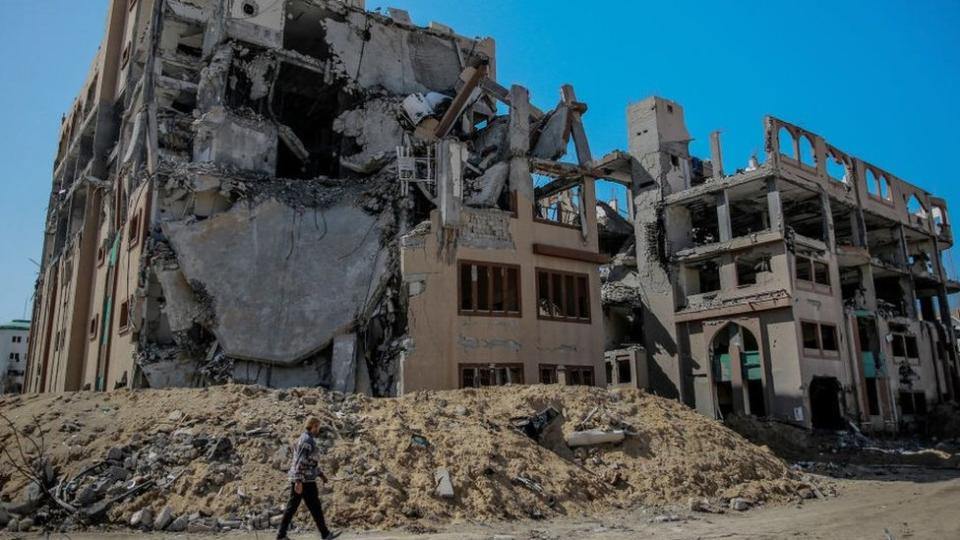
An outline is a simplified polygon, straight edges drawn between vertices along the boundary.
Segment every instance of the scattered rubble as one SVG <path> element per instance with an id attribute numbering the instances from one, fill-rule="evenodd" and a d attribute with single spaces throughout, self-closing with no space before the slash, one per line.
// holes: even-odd
<path id="1" fill-rule="evenodd" d="M 35 422 L 48 441 L 52 491 L 77 513 L 49 504 L 21 475 L 0 473 L 0 493 L 4 510 L 19 530 L 31 519 L 48 531 L 102 525 L 195 533 L 272 527 L 282 512 L 290 444 L 307 415 L 320 416 L 324 425 L 318 440 L 324 454 L 321 464 L 332 481 L 322 489 L 329 519 L 338 526 L 364 529 L 441 523 L 462 519 L 496 520 L 578 514 L 643 505 L 666 507 L 694 499 L 707 501 L 704 507 L 742 507 L 737 498 L 753 503 L 801 500 L 812 490 L 828 494 L 833 489 L 801 471 L 791 471 L 780 460 L 720 425 L 676 403 L 635 390 L 606 390 L 592 387 L 528 386 L 442 392 L 422 392 L 395 399 L 375 399 L 315 389 L 270 390 L 255 386 L 228 385 L 209 389 L 155 390 L 32 396 L 19 400 L 0 399 L 0 405 L 19 427 Z M 563 441 L 576 432 L 619 432 L 622 440 L 570 449 Z M 515 423 L 518 417 L 533 418 L 547 417 L 539 436 L 533 438 Z M 0 432 L 0 444 L 12 443 L 10 430 Z M 63 425 L 83 425 L 77 432 L 60 430 Z M 10 503 L 33 498 L 32 506 Z"/>

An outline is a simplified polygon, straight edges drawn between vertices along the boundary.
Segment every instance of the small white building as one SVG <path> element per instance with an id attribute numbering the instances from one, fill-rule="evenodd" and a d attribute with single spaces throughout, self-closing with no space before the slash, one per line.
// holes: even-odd
<path id="1" fill-rule="evenodd" d="M 26 368 L 30 325 L 30 320 L 14 320 L 5 324 L 0 324 L 0 394 L 13 393 L 22 393 Z"/>

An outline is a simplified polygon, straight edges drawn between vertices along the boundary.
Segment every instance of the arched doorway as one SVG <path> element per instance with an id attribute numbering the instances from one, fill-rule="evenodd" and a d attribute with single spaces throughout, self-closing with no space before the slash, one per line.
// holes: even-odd
<path id="1" fill-rule="evenodd" d="M 840 398 L 841 386 L 838 380 L 833 377 L 814 377 L 811 382 L 809 395 L 811 411 L 811 422 L 814 429 L 824 429 L 833 430 L 842 429 L 844 424 L 841 412 Z"/>
<path id="2" fill-rule="evenodd" d="M 716 408 L 722 416 L 734 413 L 766 416 L 760 351 L 756 338 L 749 330 L 735 323 L 730 323 L 714 336 L 711 348 Z"/>

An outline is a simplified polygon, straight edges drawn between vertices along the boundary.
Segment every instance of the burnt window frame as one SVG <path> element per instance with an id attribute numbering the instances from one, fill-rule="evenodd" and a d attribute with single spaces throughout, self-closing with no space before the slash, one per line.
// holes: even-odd
<path id="1" fill-rule="evenodd" d="M 522 273 L 520 265 L 460 259 L 457 263 L 457 305 L 458 315 L 465 316 L 477 316 L 521 318 L 523 313 L 522 298 Z M 472 270 L 471 268 L 470 296 L 473 309 L 463 309 L 464 289 L 463 270 L 465 266 L 477 267 L 478 277 L 482 268 L 486 271 L 488 288 L 486 301 L 487 307 L 481 310 L 479 306 L 479 279 L 475 283 L 472 279 Z M 503 270 L 501 288 L 502 299 L 504 310 L 493 310 L 494 294 L 492 285 L 495 281 L 493 271 L 496 269 Z M 510 270 L 516 271 L 516 310 L 507 309 L 508 305 L 509 275 Z"/>
<path id="2" fill-rule="evenodd" d="M 592 314 L 590 290 L 590 274 L 565 271 L 541 267 L 535 267 L 536 307 L 537 319 L 543 320 L 592 324 Z M 563 315 L 545 314 L 541 313 L 541 302 L 542 294 L 541 275 L 546 275 L 547 288 L 546 295 L 548 300 L 560 300 L 560 310 Z M 571 279 L 574 287 L 572 298 L 575 310 L 573 315 L 568 315 L 567 304 L 571 297 L 566 290 L 567 285 Z M 557 280 L 560 284 L 559 297 L 553 287 Z M 581 313 L 581 308 L 585 308 L 586 316 Z M 585 299 L 585 303 L 580 302 Z"/>

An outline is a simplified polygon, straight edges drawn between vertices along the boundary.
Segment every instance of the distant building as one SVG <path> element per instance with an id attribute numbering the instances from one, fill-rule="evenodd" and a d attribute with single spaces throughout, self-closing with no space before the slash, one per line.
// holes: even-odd
<path id="1" fill-rule="evenodd" d="M 19 393 L 23 390 L 24 376 L 26 367 L 30 325 L 30 320 L 14 320 L 8 323 L 0 325 L 0 394 Z"/>

